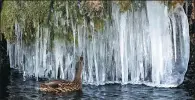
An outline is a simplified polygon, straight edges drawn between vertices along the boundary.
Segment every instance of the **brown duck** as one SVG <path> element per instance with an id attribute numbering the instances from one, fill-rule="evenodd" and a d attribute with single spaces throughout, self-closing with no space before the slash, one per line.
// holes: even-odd
<path id="1" fill-rule="evenodd" d="M 59 93 L 68 92 L 77 91 L 82 89 L 82 82 L 81 77 L 82 71 L 83 61 L 83 57 L 80 57 L 80 59 L 78 63 L 79 64 L 77 69 L 76 67 L 75 77 L 73 81 L 71 82 L 63 80 L 55 80 L 48 82 L 40 84 L 40 91 L 54 93 Z"/>

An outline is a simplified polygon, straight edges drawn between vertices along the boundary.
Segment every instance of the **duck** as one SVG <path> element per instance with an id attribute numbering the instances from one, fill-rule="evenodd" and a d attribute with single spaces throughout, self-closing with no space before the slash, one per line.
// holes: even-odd
<path id="1" fill-rule="evenodd" d="M 75 77 L 73 81 L 59 80 L 54 80 L 47 82 L 41 83 L 40 86 L 40 91 L 44 92 L 55 93 L 62 93 L 69 92 L 78 91 L 82 90 L 82 81 L 81 77 L 82 73 L 83 61 L 83 57 L 80 57 L 79 61 L 77 63 L 78 67 L 77 65 L 75 72 Z"/>

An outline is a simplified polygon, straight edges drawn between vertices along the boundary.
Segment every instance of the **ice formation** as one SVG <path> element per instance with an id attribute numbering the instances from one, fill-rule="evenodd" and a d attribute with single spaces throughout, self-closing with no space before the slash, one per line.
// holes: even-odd
<path id="1" fill-rule="evenodd" d="M 103 31 L 96 32 L 93 29 L 94 24 L 92 20 L 90 28 L 94 31 L 89 31 L 85 20 L 83 25 L 76 25 L 72 23 L 73 34 L 74 38 L 74 43 L 71 44 L 58 39 L 54 39 L 52 51 L 48 50 L 50 43 L 50 30 L 44 27 L 38 26 L 35 43 L 28 45 L 24 45 L 22 38 L 22 32 L 19 25 L 15 23 L 15 33 L 17 38 L 15 43 L 8 42 L 8 51 L 10 59 L 10 66 L 13 68 L 17 68 L 24 73 L 24 76 L 30 76 L 52 78 L 57 78 L 58 74 L 63 79 L 71 80 L 74 78 L 75 66 L 79 56 L 83 55 L 84 59 L 84 64 L 82 76 L 84 84 L 102 85 L 108 83 L 117 83 L 126 84 L 130 83 L 135 84 L 145 84 L 150 86 L 165 87 L 175 87 L 182 83 L 188 67 L 189 53 L 189 34 L 188 19 L 181 5 L 176 5 L 175 9 L 169 12 L 167 6 L 156 1 L 147 1 L 144 7 L 132 11 L 120 12 L 118 5 L 112 3 L 112 21 L 106 21 L 105 26 Z M 55 23 L 56 27 L 59 19 L 62 23 L 71 22 L 72 20 L 67 21 L 61 17 L 61 13 L 56 12 L 55 17 Z M 92 38 L 88 38 L 88 34 L 92 34 Z M 66 31 L 61 33 L 66 35 Z M 78 44 L 76 44 L 75 40 L 78 40 Z"/>

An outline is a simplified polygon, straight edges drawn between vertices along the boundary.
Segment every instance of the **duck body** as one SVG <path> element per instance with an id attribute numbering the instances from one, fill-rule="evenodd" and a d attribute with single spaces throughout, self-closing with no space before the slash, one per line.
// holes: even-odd
<path id="1" fill-rule="evenodd" d="M 73 81 L 72 82 L 63 80 L 55 80 L 43 83 L 40 84 L 40 88 L 39 90 L 43 92 L 58 93 L 69 92 L 78 91 L 82 89 L 82 82 L 81 77 L 83 62 L 82 64 L 83 59 L 84 58 L 80 57 L 80 61 L 78 63 L 78 67 L 76 68 L 75 77 Z"/>
<path id="2" fill-rule="evenodd" d="M 46 83 L 42 83 L 40 86 L 40 91 L 46 92 L 57 93 L 68 92 L 81 90 L 82 89 L 82 85 L 81 82 L 74 81 L 72 82 L 61 80 L 53 80 L 55 81 L 51 81 Z"/>

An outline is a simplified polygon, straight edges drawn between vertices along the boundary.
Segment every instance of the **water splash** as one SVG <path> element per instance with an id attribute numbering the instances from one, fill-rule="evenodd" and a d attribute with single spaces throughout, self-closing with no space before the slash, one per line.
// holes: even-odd
<path id="1" fill-rule="evenodd" d="M 35 43 L 30 45 L 24 45 L 21 35 L 22 33 L 18 24 L 15 25 L 15 32 L 17 39 L 15 43 L 8 42 L 8 49 L 10 60 L 10 66 L 14 68 L 16 67 L 21 71 L 25 72 L 24 76 L 29 76 L 53 78 L 59 78 L 73 80 L 74 76 L 76 62 L 79 56 L 84 55 L 84 62 L 83 73 L 82 75 L 84 84 L 89 84 L 102 85 L 106 83 L 118 83 L 125 84 L 129 83 L 136 84 L 143 84 L 160 87 L 175 87 L 182 83 L 187 69 L 189 58 L 189 32 L 188 21 L 183 9 L 179 4 L 176 7 L 172 12 L 168 12 L 168 7 L 155 1 L 147 1 L 144 7 L 139 8 L 136 10 L 121 13 L 117 5 L 113 3 L 112 6 L 112 21 L 106 21 L 103 31 L 96 32 L 94 29 L 94 21 L 90 22 L 90 26 L 87 25 L 87 21 L 85 19 L 83 25 L 78 25 L 73 23 L 73 19 L 68 20 L 68 16 L 72 16 L 71 13 L 67 13 L 67 18 L 62 18 L 61 13 L 55 12 L 55 24 L 57 28 L 61 27 L 57 24 L 60 20 L 63 23 L 71 23 L 70 27 L 73 29 L 73 43 L 69 43 L 66 41 L 60 39 L 54 38 L 52 50 L 48 50 L 50 47 L 50 35 L 51 33 L 49 28 L 38 26 Z M 67 34 L 67 30 L 61 32 L 61 34 Z M 66 11 L 68 12 L 69 7 L 66 7 Z M 88 38 L 89 34 L 93 37 Z M 78 45 L 75 41 L 78 40 Z"/>

